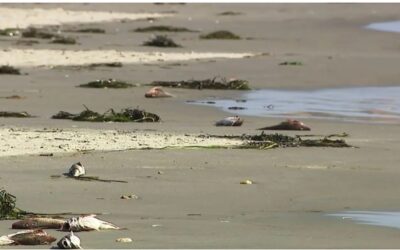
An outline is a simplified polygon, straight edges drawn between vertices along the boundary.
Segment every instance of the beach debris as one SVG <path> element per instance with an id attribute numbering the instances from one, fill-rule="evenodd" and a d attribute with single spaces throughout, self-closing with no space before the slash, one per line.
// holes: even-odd
<path id="1" fill-rule="evenodd" d="M 303 65 L 303 63 L 299 61 L 285 61 L 283 62 L 282 62 L 278 65 L 285 66 L 299 66 Z"/>
<path id="2" fill-rule="evenodd" d="M 240 12 L 230 11 L 226 11 L 224 12 L 218 13 L 218 15 L 223 16 L 231 16 L 242 15 L 242 13 Z"/>
<path id="3" fill-rule="evenodd" d="M 13 223 L 12 225 L 12 229 L 39 229 L 37 228 L 46 229 L 60 229 L 63 224 L 65 223 L 65 219 L 54 218 L 44 217 L 29 217 L 31 218 L 26 218 L 22 220 Z"/>
<path id="4" fill-rule="evenodd" d="M 17 75 L 21 75 L 21 74 L 20 70 L 14 67 L 7 65 L 4 65 L 0 66 L 0 74 L 8 74 Z"/>
<path id="5" fill-rule="evenodd" d="M 72 232 L 89 231 L 95 230 L 97 231 L 102 230 L 113 229 L 117 230 L 121 229 L 121 228 L 113 224 L 96 218 L 96 215 L 92 214 L 92 215 L 73 217 L 69 219 L 62 225 L 61 230 L 64 231 L 74 231 Z"/>
<path id="6" fill-rule="evenodd" d="M 16 45 L 20 45 L 31 46 L 34 44 L 39 44 L 39 41 L 35 40 L 24 40 L 20 39 L 16 41 Z"/>
<path id="7" fill-rule="evenodd" d="M 33 28 L 35 27 L 29 27 L 22 32 L 22 37 L 27 38 L 33 38 L 46 39 L 50 39 L 55 38 L 60 36 L 58 35 L 43 29 Z"/>
<path id="8" fill-rule="evenodd" d="M 74 163 L 70 168 L 68 174 L 68 176 L 73 177 L 79 177 L 85 175 L 86 173 L 85 169 L 81 163 L 82 162 L 76 162 L 78 163 Z"/>
<path id="9" fill-rule="evenodd" d="M 80 249 L 82 248 L 80 244 L 81 244 L 81 241 L 79 237 L 75 235 L 74 234 L 72 230 L 70 233 L 71 234 L 66 235 L 57 242 L 57 246 L 61 249 Z"/>
<path id="10" fill-rule="evenodd" d="M 170 87 L 177 88 L 200 89 L 221 89 L 244 90 L 250 90 L 248 83 L 249 82 L 245 80 L 235 79 L 236 78 L 228 79 L 219 77 L 215 77 L 211 79 L 199 80 L 177 81 L 155 81 L 149 84 L 153 86 Z"/>
<path id="11" fill-rule="evenodd" d="M 151 26 L 140 28 L 135 29 L 134 32 L 198 32 L 193 30 L 192 30 L 182 27 L 178 27 L 163 25 L 154 25 L 156 26 Z"/>
<path id="12" fill-rule="evenodd" d="M 33 116 L 26 112 L 25 111 L 21 112 L 16 112 L 4 111 L 0 111 L 0 117 L 5 117 L 10 118 L 8 117 L 19 118 L 29 118 L 33 117 Z"/>
<path id="13" fill-rule="evenodd" d="M 72 45 L 77 43 L 76 39 L 72 37 L 56 36 L 57 37 L 53 37 L 51 43 L 58 44 L 65 44 Z"/>
<path id="14" fill-rule="evenodd" d="M 93 63 L 88 65 L 88 67 L 121 67 L 124 65 L 120 62 L 110 62 L 108 63 Z"/>
<path id="15" fill-rule="evenodd" d="M 21 34 L 21 30 L 17 28 L 7 28 L 5 29 L 0 29 L 0 36 L 7 36 L 11 37 L 18 36 Z"/>
<path id="16" fill-rule="evenodd" d="M 310 131 L 311 129 L 310 127 L 306 126 L 303 122 L 296 120 L 289 119 L 287 120 L 282 122 L 276 125 L 264 127 L 257 130 L 299 130 Z"/>
<path id="17" fill-rule="evenodd" d="M 241 37 L 229 31 L 225 30 L 218 30 L 220 31 L 215 31 L 207 34 L 201 35 L 200 36 L 201 39 L 223 39 L 236 40 L 240 40 L 241 38 Z"/>
<path id="18" fill-rule="evenodd" d="M 116 242 L 123 243 L 130 243 L 134 241 L 130 238 L 126 237 L 124 238 L 120 238 L 116 239 Z"/>
<path id="19" fill-rule="evenodd" d="M 9 96 L 5 96 L 1 97 L 0 98 L 7 99 L 13 99 L 17 100 L 21 99 L 25 99 L 26 97 L 21 96 L 17 95 L 13 95 Z"/>
<path id="20" fill-rule="evenodd" d="M 240 181 L 240 184 L 245 185 L 249 185 L 253 184 L 253 181 L 247 179 L 247 180 Z"/>
<path id="21" fill-rule="evenodd" d="M 79 87 L 92 88 L 129 88 L 134 86 L 134 85 L 124 81 L 121 80 L 111 79 L 112 78 L 104 80 L 99 80 L 88 82 L 89 83 L 79 85 Z"/>
<path id="22" fill-rule="evenodd" d="M 170 38 L 166 37 L 168 36 L 160 35 L 156 35 L 155 37 L 143 43 L 144 46 L 148 46 L 163 47 L 182 47 L 182 46 L 176 43 Z"/>
<path id="23" fill-rule="evenodd" d="M 145 93 L 145 97 L 148 98 L 158 98 L 171 97 L 173 96 L 169 93 L 163 90 L 162 87 L 154 87 Z"/>
<path id="24" fill-rule="evenodd" d="M 241 126 L 243 122 L 243 118 L 242 120 L 239 116 L 234 116 L 232 117 L 227 117 L 221 120 L 216 122 L 215 125 L 218 126 Z"/>
<path id="25" fill-rule="evenodd" d="M 119 198 L 122 199 L 139 199 L 139 197 L 138 196 L 134 194 L 129 194 L 131 195 L 123 195 Z"/>
<path id="26" fill-rule="evenodd" d="M 3 236 L 0 237 L 0 246 L 7 245 L 48 245 L 57 240 L 53 237 L 47 234 L 44 230 L 40 229 L 35 229 L 37 230 L 27 230 L 21 231 L 16 233 Z"/>
<path id="27" fill-rule="evenodd" d="M 248 108 L 244 107 L 236 106 L 232 106 L 227 108 L 230 110 L 244 110 Z"/>
<path id="28" fill-rule="evenodd" d="M 91 33 L 102 34 L 106 33 L 104 29 L 98 28 L 82 28 L 80 29 L 74 29 L 66 30 L 63 32 L 67 32 L 84 33 Z"/>
<path id="29" fill-rule="evenodd" d="M 79 121 L 102 122 L 159 122 L 160 118 L 158 115 L 138 109 L 133 109 L 129 108 L 123 109 L 119 112 L 116 112 L 112 109 L 109 110 L 102 114 L 100 114 L 89 109 L 85 106 L 86 110 L 85 110 L 78 114 L 73 114 L 63 111 L 61 111 L 55 115 L 52 116 L 53 119 L 70 119 L 74 121 Z"/>

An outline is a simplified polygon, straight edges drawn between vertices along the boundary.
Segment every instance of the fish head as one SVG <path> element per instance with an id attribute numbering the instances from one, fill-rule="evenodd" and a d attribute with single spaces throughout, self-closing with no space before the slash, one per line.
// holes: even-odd
<path id="1" fill-rule="evenodd" d="M 73 234 L 72 230 L 69 235 L 64 236 L 59 242 L 58 240 L 57 246 L 61 249 L 81 249 L 80 242 L 80 238 Z"/>
<path id="2" fill-rule="evenodd" d="M 76 231 L 79 226 L 79 221 L 77 217 L 73 217 L 69 219 L 62 225 L 61 230 L 62 231 Z"/>

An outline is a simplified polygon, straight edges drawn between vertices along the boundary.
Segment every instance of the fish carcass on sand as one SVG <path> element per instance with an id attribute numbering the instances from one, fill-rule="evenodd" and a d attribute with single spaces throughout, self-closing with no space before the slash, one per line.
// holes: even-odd
<path id="1" fill-rule="evenodd" d="M 70 167 L 68 174 L 68 176 L 73 177 L 77 177 L 82 176 L 86 174 L 85 167 L 84 169 L 83 165 L 79 162 L 74 164 Z"/>
<path id="2" fill-rule="evenodd" d="M 70 233 L 62 238 L 58 241 L 57 246 L 61 249 L 81 249 L 80 242 L 80 238 L 73 234 L 72 230 Z"/>
<path id="3" fill-rule="evenodd" d="M 64 231 L 72 231 L 76 232 L 83 231 L 100 230 L 111 229 L 121 229 L 121 228 L 111 223 L 97 219 L 95 215 L 89 215 L 87 216 L 77 217 L 73 217 L 69 219 L 62 225 L 61 230 Z"/>
<path id="4" fill-rule="evenodd" d="M 47 234 L 44 230 L 40 229 L 35 229 L 37 230 L 26 230 L 18 232 L 17 233 L 4 236 L 0 236 L 0 246 L 5 245 L 46 245 L 50 244 L 56 240 L 57 239 Z"/>
<path id="5" fill-rule="evenodd" d="M 166 92 L 160 87 L 154 87 L 145 93 L 145 97 L 148 98 L 153 98 L 168 97 L 172 97 L 172 95 L 170 93 Z"/>
<path id="6" fill-rule="evenodd" d="M 63 224 L 64 224 L 66 220 L 64 219 L 59 219 L 40 217 L 32 217 L 34 218 L 29 218 L 18 221 L 12 224 L 12 229 L 35 229 L 39 228 L 46 229 L 60 229 Z"/>
<path id="7" fill-rule="evenodd" d="M 221 120 L 216 122 L 215 125 L 218 126 L 241 126 L 244 120 L 242 119 L 238 116 L 235 116 L 231 117 L 227 117 Z"/>
<path id="8" fill-rule="evenodd" d="M 311 129 L 310 127 L 306 126 L 303 122 L 296 120 L 289 119 L 279 124 L 271 126 L 258 129 L 259 130 L 301 130 L 310 131 Z"/>

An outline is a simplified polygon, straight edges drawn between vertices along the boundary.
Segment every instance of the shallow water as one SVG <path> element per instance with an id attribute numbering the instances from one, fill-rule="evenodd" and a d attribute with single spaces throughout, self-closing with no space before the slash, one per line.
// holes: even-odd
<path id="1" fill-rule="evenodd" d="M 349 121 L 362 121 L 400 123 L 400 87 L 359 87 L 355 88 L 347 88 L 321 89 L 309 91 L 279 90 L 266 90 L 246 91 L 240 98 L 240 100 L 221 100 L 215 99 L 198 101 L 192 102 L 195 104 L 213 106 L 234 114 L 265 117 L 313 118 L 330 119 L 337 119 Z"/>
<path id="2" fill-rule="evenodd" d="M 366 28 L 380 31 L 393 32 L 400 32 L 400 21 L 389 21 L 391 22 L 386 22 L 372 23 L 366 26 Z"/>
<path id="3" fill-rule="evenodd" d="M 350 212 L 345 212 L 332 214 L 328 214 L 328 216 L 341 217 L 342 219 L 346 219 L 354 221 L 356 223 L 361 224 L 381 226 L 394 228 L 399 229 L 400 229 L 400 212 L 380 212 L 360 211 L 348 211 Z"/>

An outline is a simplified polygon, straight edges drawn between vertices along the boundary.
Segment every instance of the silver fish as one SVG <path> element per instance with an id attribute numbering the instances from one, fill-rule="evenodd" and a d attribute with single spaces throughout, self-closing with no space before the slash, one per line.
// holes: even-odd
<path id="1" fill-rule="evenodd" d="M 57 240 L 53 237 L 47 234 L 44 230 L 40 229 L 35 229 L 37 230 L 26 230 L 18 232 L 17 233 L 3 236 L 0 237 L 0 246 L 5 245 L 48 245 Z"/>
<path id="2" fill-rule="evenodd" d="M 73 217 L 67 220 L 63 225 L 61 229 L 63 231 L 71 231 L 75 232 L 84 231 L 100 230 L 111 229 L 117 229 L 117 230 L 121 229 L 121 228 L 111 223 L 97 219 L 95 215 L 89 215 L 87 216 L 77 217 Z"/>
<path id="3" fill-rule="evenodd" d="M 73 234 L 72 230 L 70 233 L 70 234 L 65 236 L 58 241 L 57 246 L 61 249 L 80 249 L 82 248 L 80 244 L 80 238 Z"/>
<path id="4" fill-rule="evenodd" d="M 60 229 L 63 224 L 64 224 L 66 220 L 64 219 L 58 219 L 48 218 L 36 217 L 38 218 L 32 217 L 34 218 L 29 218 L 18 221 L 12 224 L 12 229 L 36 229 L 40 228 L 45 229 Z"/>
<path id="5" fill-rule="evenodd" d="M 231 117 L 227 117 L 221 120 L 216 122 L 215 125 L 218 126 L 241 126 L 244 120 L 242 119 L 238 116 L 235 116 Z"/>

